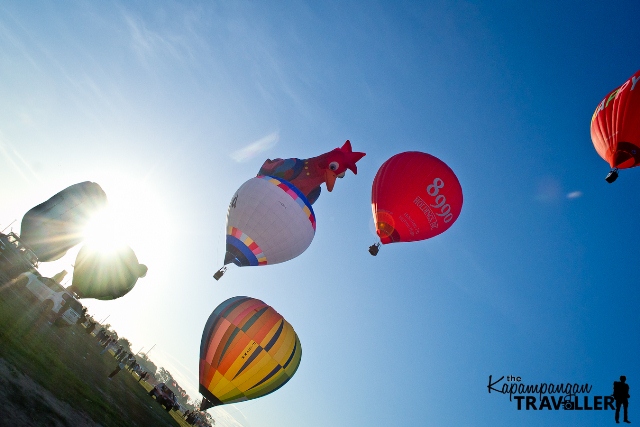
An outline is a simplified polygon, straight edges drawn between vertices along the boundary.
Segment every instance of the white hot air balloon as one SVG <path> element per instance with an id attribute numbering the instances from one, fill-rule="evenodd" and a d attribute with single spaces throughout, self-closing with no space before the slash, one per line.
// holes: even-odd
<path id="1" fill-rule="evenodd" d="M 227 217 L 225 265 L 233 263 L 238 266 L 257 266 L 281 263 L 295 258 L 306 250 L 314 238 L 316 226 L 314 212 L 307 198 L 294 186 L 286 180 L 269 176 L 258 176 L 247 181 L 238 189 L 231 201 Z M 214 276 L 218 280 L 224 272 L 225 266 Z"/>

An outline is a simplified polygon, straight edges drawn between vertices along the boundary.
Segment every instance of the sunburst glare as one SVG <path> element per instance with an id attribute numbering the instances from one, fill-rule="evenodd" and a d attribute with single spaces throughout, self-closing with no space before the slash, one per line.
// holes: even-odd
<path id="1" fill-rule="evenodd" d="M 124 245 L 124 238 L 118 228 L 117 218 L 113 211 L 113 208 L 108 207 L 95 215 L 85 229 L 84 235 L 86 244 L 99 249 L 103 252 L 111 252 Z"/>

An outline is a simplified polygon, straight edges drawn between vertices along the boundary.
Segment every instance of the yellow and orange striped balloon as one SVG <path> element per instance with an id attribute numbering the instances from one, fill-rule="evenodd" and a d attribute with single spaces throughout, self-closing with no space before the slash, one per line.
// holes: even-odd
<path id="1" fill-rule="evenodd" d="M 203 408 L 253 399 L 269 394 L 281 387 L 294 375 L 301 361 L 301 346 L 300 341 L 292 326 L 274 309 L 260 300 L 244 296 L 238 296 L 226 300 L 215 309 L 209 318 L 204 329 L 201 343 L 199 372 L 200 382 L 199 390 L 208 402 Z"/>

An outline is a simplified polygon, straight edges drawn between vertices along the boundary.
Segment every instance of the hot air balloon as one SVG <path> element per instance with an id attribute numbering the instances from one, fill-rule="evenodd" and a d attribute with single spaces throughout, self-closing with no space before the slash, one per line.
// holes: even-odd
<path id="1" fill-rule="evenodd" d="M 590 129 L 592 142 L 598 154 L 609 164 L 612 169 L 605 179 L 610 183 L 614 182 L 618 176 L 618 169 L 624 169 L 637 166 L 640 162 L 640 85 L 636 86 L 640 78 L 640 69 L 623 84 L 608 94 L 597 107 L 592 117 Z"/>
<path id="2" fill-rule="evenodd" d="M 91 182 L 82 182 L 71 186 L 54 195 L 53 197 L 29 210 L 22 218 L 20 239 L 29 246 L 37 256 L 40 261 L 54 261 L 64 256 L 69 249 L 82 241 L 84 229 L 93 216 L 106 206 L 107 200 L 106 195 L 98 184 Z"/>
<path id="3" fill-rule="evenodd" d="M 342 178 L 348 169 L 357 174 L 357 163 L 366 153 L 353 152 L 348 139 L 344 145 L 320 156 L 308 159 L 278 159 L 265 161 L 257 176 L 244 183 L 232 198 L 227 215 L 225 266 L 232 263 L 238 266 L 257 266 L 281 263 L 295 258 L 308 248 L 315 234 L 316 222 L 312 205 L 319 197 L 322 183 L 326 183 L 328 191 L 332 191 L 337 178 Z M 218 281 L 227 269 L 223 266 L 214 276 Z"/>
<path id="4" fill-rule="evenodd" d="M 462 188 L 454 172 L 441 160 L 429 154 L 420 152 L 406 152 L 395 155 L 382 164 L 375 177 L 372 188 L 372 209 L 376 230 L 382 244 L 417 241 L 431 238 L 446 231 L 456 220 L 460 214 L 463 202 Z M 371 246 L 369 250 L 372 255 L 377 255 L 380 243 Z"/>
<path id="5" fill-rule="evenodd" d="M 126 294 L 133 289 L 138 279 L 144 277 L 147 272 L 147 268 L 144 264 L 140 264 L 133 250 L 126 245 L 119 248 L 109 249 L 84 245 L 79 251 L 75 262 L 72 280 L 72 286 L 68 288 L 77 294 L 79 298 L 93 298 L 101 300 L 110 300 L 118 298 Z"/>
<path id="6" fill-rule="evenodd" d="M 304 195 L 294 186 L 284 180 L 268 176 L 260 176 L 249 180 L 240 187 L 234 196 L 230 205 L 227 218 L 227 242 L 225 264 L 233 263 L 239 266 L 252 266 L 281 263 L 290 260 L 305 251 L 313 239 L 316 227 L 313 209 Z"/>
<path id="7" fill-rule="evenodd" d="M 300 341 L 292 326 L 274 309 L 260 300 L 244 296 L 238 296 L 226 300 L 216 308 L 210 316 L 203 331 L 200 350 L 199 377 L 199 391 L 204 397 L 200 410 L 205 410 L 213 406 L 244 401 L 264 396 L 275 391 L 288 382 L 297 370 L 301 360 L 301 346 Z"/>

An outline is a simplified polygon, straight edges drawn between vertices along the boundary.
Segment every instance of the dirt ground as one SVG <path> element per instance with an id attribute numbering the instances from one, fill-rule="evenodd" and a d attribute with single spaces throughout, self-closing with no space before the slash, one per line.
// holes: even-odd
<path id="1" fill-rule="evenodd" d="M 38 304 L 18 290 L 8 287 L 0 288 L 0 427 L 54 426 L 85 427 L 153 427 L 186 425 L 183 418 L 175 411 L 168 412 L 148 395 L 149 385 L 127 370 L 123 370 L 111 380 L 107 377 L 118 364 L 111 352 L 103 352 L 95 337 L 79 324 L 62 327 L 55 326 L 40 312 Z"/>
<path id="2" fill-rule="evenodd" d="M 0 401 L 2 405 L 0 417 L 0 426 L 41 427 L 45 426 L 60 427 L 66 426 L 71 427 L 97 427 L 102 425 L 95 422 L 84 413 L 76 410 L 67 403 L 59 400 L 50 392 L 35 382 L 29 377 L 19 372 L 11 365 L 7 363 L 4 359 L 0 359 Z"/>

